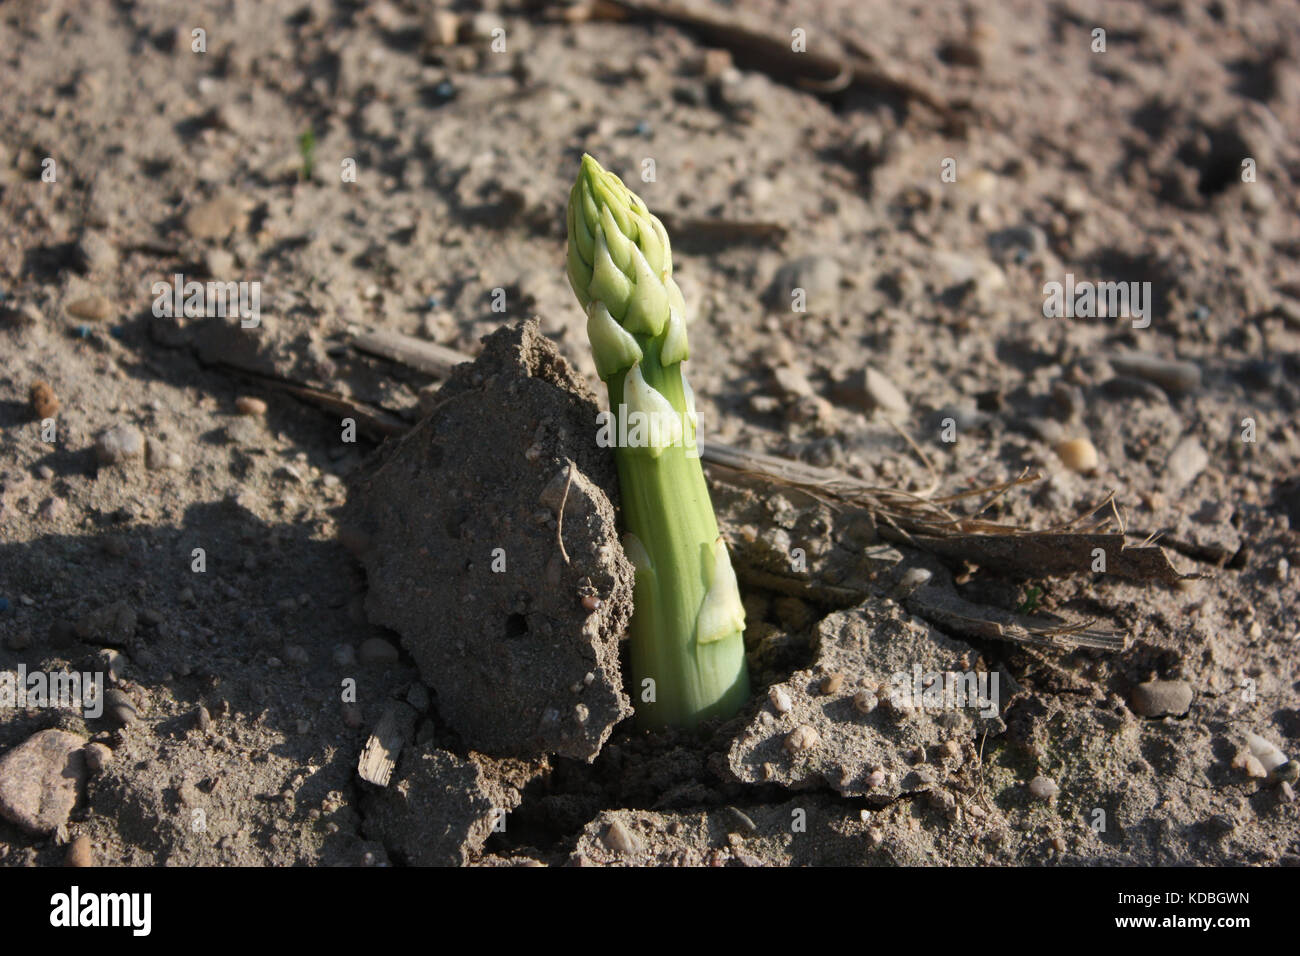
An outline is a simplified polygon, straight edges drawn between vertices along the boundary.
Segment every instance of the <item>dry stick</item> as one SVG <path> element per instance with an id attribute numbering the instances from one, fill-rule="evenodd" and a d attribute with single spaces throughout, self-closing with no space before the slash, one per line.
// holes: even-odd
<path id="1" fill-rule="evenodd" d="M 936 544 L 945 540 L 958 547 L 963 539 L 969 543 L 965 553 L 978 557 L 996 543 L 997 536 L 1026 536 L 1027 540 L 1048 532 L 1037 532 L 1006 524 L 954 514 L 945 506 L 975 496 L 1000 495 L 1011 489 L 1040 479 L 1038 474 L 1024 474 L 992 486 L 968 489 L 939 497 L 873 485 L 843 473 L 771 455 L 702 441 L 699 449 L 705 463 L 801 490 L 834 507 L 836 502 L 865 509 L 891 534 L 887 536 L 925 550 L 936 551 Z M 472 361 L 471 356 L 440 346 L 431 351 L 430 343 L 397 333 L 362 329 L 352 340 L 353 347 L 419 369 L 439 368 L 442 378 L 460 361 Z M 1142 556 L 1139 549 L 1128 549 L 1134 574 L 1139 577 L 1177 578 L 1182 576 L 1158 555 Z M 327 393 L 303 389 L 294 393 L 321 403 L 328 398 Z M 1113 500 L 1113 492 L 1096 508 L 1064 526 L 1070 527 Z M 388 414 L 396 435 L 410 426 Z M 1066 536 L 1086 537 L 1085 533 L 1065 531 Z M 931 543 L 916 541 L 913 535 L 931 538 Z M 1097 528 L 1110 521 L 1103 519 Z"/>
<path id="2" fill-rule="evenodd" d="M 845 474 L 766 454 L 703 441 L 699 445 L 702 459 L 707 463 L 798 487 L 814 495 L 827 496 L 868 508 L 905 535 L 909 530 L 936 533 L 943 530 L 1012 532 L 1023 530 L 970 517 L 962 519 L 948 511 L 943 505 L 978 494 L 999 493 L 1038 479 L 1038 475 L 1023 475 L 991 487 L 971 489 L 932 499 L 933 487 L 919 493 L 877 486 Z M 396 332 L 362 329 L 353 334 L 351 345 L 360 351 L 413 367 L 438 377 L 446 377 L 455 365 L 473 360 L 469 355 Z M 914 441 L 908 442 L 937 480 L 932 463 Z M 906 438 L 907 433 L 894 426 Z"/>
<path id="3" fill-rule="evenodd" d="M 592 12 L 592 16 L 609 18 L 607 11 L 620 11 L 625 19 L 669 23 L 696 34 L 706 41 L 727 49 L 769 75 L 822 95 L 834 94 L 854 85 L 898 95 L 921 102 L 949 122 L 956 120 L 954 110 L 936 94 L 912 82 L 898 79 L 861 58 L 847 60 L 809 51 L 795 53 L 787 37 L 775 37 L 740 27 L 733 23 L 705 16 L 688 9 L 670 4 L 627 0 L 603 0 Z"/>
<path id="4" fill-rule="evenodd" d="M 385 409 L 374 407 L 339 394 L 289 382 L 236 366 L 223 363 L 220 367 L 272 389 L 288 393 L 328 411 L 339 412 L 354 416 L 364 431 L 374 437 L 381 439 L 403 435 L 412 426 Z"/>
<path id="5" fill-rule="evenodd" d="M 438 378 L 446 378 L 455 365 L 473 360 L 468 356 L 444 346 L 386 330 L 364 330 L 353 335 L 351 344 L 360 351 L 409 366 Z"/>
<path id="6" fill-rule="evenodd" d="M 779 223 L 761 220 L 753 221 L 718 217 L 702 218 L 683 217 L 666 214 L 659 218 L 667 230 L 690 236 L 694 243 L 716 243 L 738 241 L 780 241 L 788 232 L 787 227 Z"/>
<path id="7" fill-rule="evenodd" d="M 557 519 L 557 542 L 562 556 L 566 565 L 571 563 L 563 542 L 562 533 L 563 519 L 569 491 L 572 482 L 574 463 L 569 459 L 566 481 Z"/>

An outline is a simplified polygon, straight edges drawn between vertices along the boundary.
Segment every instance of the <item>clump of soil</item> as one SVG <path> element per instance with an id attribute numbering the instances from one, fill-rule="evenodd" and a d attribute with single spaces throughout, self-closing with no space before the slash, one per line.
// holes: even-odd
<path id="1" fill-rule="evenodd" d="M 397 631 L 435 696 L 439 715 L 468 747 L 497 755 L 595 757 L 616 723 L 632 712 L 622 682 L 617 650 L 631 613 L 632 569 L 618 544 L 613 503 L 617 484 L 610 453 L 595 444 L 596 402 L 588 387 L 532 322 L 494 332 L 473 365 L 459 367 L 439 393 L 433 411 L 411 433 L 383 448 L 378 462 L 356 481 L 348 506 L 368 585 L 366 612 L 371 621 Z"/>

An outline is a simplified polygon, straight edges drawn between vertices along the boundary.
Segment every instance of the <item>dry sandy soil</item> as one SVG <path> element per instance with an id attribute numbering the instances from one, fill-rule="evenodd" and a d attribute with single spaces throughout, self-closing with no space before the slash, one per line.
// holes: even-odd
<path id="1" fill-rule="evenodd" d="M 0 19 L 0 671 L 103 673 L 111 690 L 105 711 L 0 704 L 0 862 L 13 866 L 75 864 L 1268 864 L 1300 861 L 1294 767 L 1251 756 L 1247 733 L 1300 755 L 1300 209 L 1300 6 L 1280 0 L 959 4 L 689 0 L 688 10 L 826 57 L 868 61 L 899 81 L 808 85 L 696 25 L 581 17 L 538 3 L 13 1 Z M 604 397 L 564 275 L 563 204 L 583 150 L 624 177 L 673 228 L 676 273 L 693 310 L 691 374 L 706 438 L 842 471 L 883 487 L 953 493 L 1035 471 L 1044 477 L 995 501 L 987 517 L 1042 529 L 1083 514 L 1112 492 L 1130 545 L 1156 534 L 1183 580 L 1144 581 L 1086 567 L 1045 577 L 887 541 L 870 519 L 710 469 L 720 520 L 743 574 L 754 699 L 739 717 L 695 734 L 638 734 L 619 669 L 631 573 L 615 543 L 617 483 L 583 424 Z M 937 613 L 923 589 L 983 610 L 1095 621 L 1126 637 L 1122 651 L 1022 645 Z M 913 667 L 1000 675 L 995 711 L 890 707 L 878 685 Z M 158 315 L 154 286 L 174 277 L 260 284 L 260 320 Z M 501 326 L 494 347 L 448 382 L 350 347 L 359 330 L 388 330 L 475 355 Z M 1045 283 L 1150 282 L 1142 314 L 1044 316 Z M 302 383 L 385 412 L 348 433 L 342 412 L 274 387 L 273 379 Z M 387 787 L 360 779 L 357 763 L 376 725 L 400 754 Z M 581 467 L 567 504 L 554 496 L 565 458 Z M 805 577 L 779 573 L 796 546 L 809 557 Z M 512 562 L 503 576 L 489 568 L 497 546 Z M 569 556 L 555 563 L 558 516 Z"/>

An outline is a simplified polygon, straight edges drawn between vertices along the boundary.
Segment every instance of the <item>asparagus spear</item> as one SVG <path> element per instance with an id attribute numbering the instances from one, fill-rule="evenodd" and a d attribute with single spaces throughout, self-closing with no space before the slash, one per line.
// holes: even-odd
<path id="1" fill-rule="evenodd" d="M 681 371 L 688 354 L 686 305 L 672 275 L 671 246 L 663 225 L 619 179 L 585 154 L 568 202 L 568 278 L 587 315 L 587 331 L 599 375 L 606 382 L 611 412 L 618 420 L 616 456 L 625 526 L 624 548 L 636 571 L 629 651 L 639 723 L 646 727 L 693 726 L 705 718 L 734 715 L 749 694 L 743 642 L 744 610 L 727 549 L 719 533 L 695 442 L 695 399 Z"/>

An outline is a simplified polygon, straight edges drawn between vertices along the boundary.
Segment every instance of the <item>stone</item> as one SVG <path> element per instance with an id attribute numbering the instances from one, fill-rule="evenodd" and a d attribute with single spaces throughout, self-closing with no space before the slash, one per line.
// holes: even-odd
<path id="1" fill-rule="evenodd" d="M 89 837 L 85 835 L 81 835 L 70 844 L 65 859 L 65 866 L 79 868 L 92 867 L 96 865 L 96 861 L 93 846 Z"/>
<path id="2" fill-rule="evenodd" d="M 119 257 L 115 246 L 98 232 L 87 230 L 77 242 L 77 254 L 83 266 L 92 273 L 102 274 L 111 273 L 119 265 Z"/>
<path id="3" fill-rule="evenodd" d="M 87 774 L 84 754 L 85 738 L 65 731 L 50 729 L 35 734 L 0 758 L 0 815 L 29 833 L 40 835 L 48 834 L 65 825 L 76 803 Z"/>
<path id="4" fill-rule="evenodd" d="M 1137 685 L 1130 693 L 1130 705 L 1134 713 L 1144 717 L 1177 716 L 1185 715 L 1188 711 L 1194 695 L 1190 684 L 1181 680 L 1158 680 Z"/>
<path id="5" fill-rule="evenodd" d="M 71 301 L 66 307 L 68 314 L 75 318 L 87 321 L 102 322 L 108 320 L 114 313 L 112 303 L 105 297 L 98 294 Z"/>
<path id="6" fill-rule="evenodd" d="M 611 822 L 603 840 L 605 846 L 614 852 L 629 855 L 640 852 L 643 847 L 643 841 L 620 819 L 616 818 Z"/>
<path id="7" fill-rule="evenodd" d="M 119 727 L 128 727 L 136 722 L 138 718 L 138 711 L 130 696 L 120 689 L 110 689 L 104 693 L 104 716 L 113 724 Z"/>
<path id="8" fill-rule="evenodd" d="M 1039 774 L 1031 780 L 1028 786 L 1030 794 L 1037 799 L 1044 801 L 1049 801 L 1059 793 L 1059 787 L 1053 779 Z"/>
<path id="9" fill-rule="evenodd" d="M 767 291 L 767 305 L 774 312 L 791 311 L 798 303 L 795 296 L 797 290 L 803 290 L 803 311 L 809 313 L 824 314 L 836 311 L 839 306 L 840 285 L 842 272 L 839 263 L 831 257 L 822 255 L 811 255 L 787 262 L 778 270 Z"/>
<path id="10" fill-rule="evenodd" d="M 1166 494 L 1175 495 L 1190 486 L 1209 464 L 1208 454 L 1197 438 L 1187 435 L 1177 443 L 1166 459 L 1164 483 L 1161 488 Z"/>
<path id="11" fill-rule="evenodd" d="M 125 464 L 144 455 L 145 445 L 144 437 L 138 428 L 128 424 L 120 424 L 106 429 L 96 438 L 95 449 L 96 457 L 101 464 L 112 466 Z"/>
<path id="12" fill-rule="evenodd" d="M 1054 449 L 1064 465 L 1072 471 L 1084 474 L 1089 474 L 1097 470 L 1099 462 L 1099 456 L 1097 450 L 1090 440 L 1086 438 L 1078 438 L 1059 442 Z"/>
<path id="13" fill-rule="evenodd" d="M 909 405 L 905 396 L 889 377 L 875 369 L 868 366 L 862 370 L 862 392 L 868 409 L 878 409 L 887 414 L 902 416 L 908 413 Z"/>
<path id="14" fill-rule="evenodd" d="M 110 765 L 113 759 L 113 751 L 105 744 L 98 742 L 92 742 L 85 747 L 85 758 L 88 769 L 92 772 L 98 773 Z"/>
<path id="15" fill-rule="evenodd" d="M 247 224 L 247 215 L 243 201 L 239 197 L 231 195 L 222 195 L 197 205 L 188 210 L 184 217 L 184 227 L 192 237 L 202 240 L 217 240 L 226 238 L 233 232 L 242 232 Z"/>
<path id="16" fill-rule="evenodd" d="M 1200 367 L 1191 362 L 1165 359 L 1139 352 L 1127 352 L 1107 356 L 1109 363 L 1116 373 L 1150 381 L 1171 394 L 1177 395 L 1192 391 L 1200 386 L 1201 380 Z"/>
<path id="17" fill-rule="evenodd" d="M 389 641 L 373 636 L 362 643 L 358 654 L 360 662 L 364 664 L 386 664 L 395 663 L 399 658 L 398 650 Z"/>

